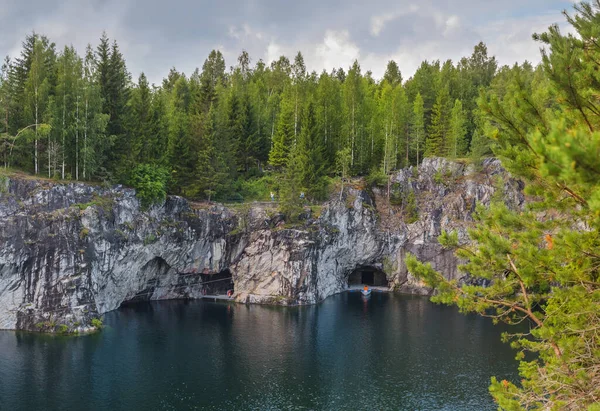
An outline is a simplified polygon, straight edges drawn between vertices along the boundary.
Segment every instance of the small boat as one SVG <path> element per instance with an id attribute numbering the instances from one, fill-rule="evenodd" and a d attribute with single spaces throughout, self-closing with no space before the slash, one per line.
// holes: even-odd
<path id="1" fill-rule="evenodd" d="M 365 287 L 362 291 L 361 289 L 361 294 L 365 297 L 367 297 L 371 295 L 372 290 L 367 287 Z"/>

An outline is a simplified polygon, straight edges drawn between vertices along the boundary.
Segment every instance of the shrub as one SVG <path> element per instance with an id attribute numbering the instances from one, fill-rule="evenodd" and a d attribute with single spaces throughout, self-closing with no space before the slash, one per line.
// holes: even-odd
<path id="1" fill-rule="evenodd" d="M 279 179 L 274 176 L 269 174 L 261 177 L 240 182 L 240 190 L 244 200 L 249 201 L 253 200 L 264 201 L 270 201 L 270 193 L 273 192 L 277 193 L 279 191 L 280 187 Z"/>
<path id="2" fill-rule="evenodd" d="M 5 175 L 0 175 L 0 194 L 8 192 L 8 187 L 9 181 L 8 177 L 4 176 Z"/>
<path id="3" fill-rule="evenodd" d="M 89 233 L 89 229 L 84 227 L 80 232 L 79 236 L 81 240 L 83 240 L 88 237 Z"/>
<path id="4" fill-rule="evenodd" d="M 163 201 L 166 197 L 166 193 L 169 174 L 165 168 L 156 165 L 146 164 L 139 164 L 131 173 L 129 181 L 131 185 L 136 191 L 136 195 L 139 199 L 143 208 L 147 208 L 156 203 Z"/>
<path id="5" fill-rule="evenodd" d="M 94 328 L 99 329 L 103 328 L 103 323 L 101 319 L 99 318 L 94 318 L 91 320 L 91 324 Z"/>
<path id="6" fill-rule="evenodd" d="M 144 245 L 148 245 L 153 243 L 157 241 L 157 237 L 153 234 L 150 234 L 144 238 Z"/>
<path id="7" fill-rule="evenodd" d="M 369 174 L 366 179 L 367 183 L 372 186 L 378 186 L 382 187 L 387 185 L 388 180 L 388 176 L 384 173 L 382 169 L 378 167 L 374 167 Z"/>

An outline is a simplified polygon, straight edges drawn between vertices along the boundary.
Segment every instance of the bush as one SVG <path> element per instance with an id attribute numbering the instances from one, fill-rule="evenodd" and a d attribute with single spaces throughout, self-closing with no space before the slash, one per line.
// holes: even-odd
<path id="1" fill-rule="evenodd" d="M 369 174 L 366 179 L 367 183 L 372 186 L 378 186 L 382 187 L 387 185 L 388 180 L 388 176 L 378 167 L 374 167 Z"/>
<path id="2" fill-rule="evenodd" d="M 80 231 L 80 232 L 79 236 L 81 240 L 83 240 L 88 237 L 89 233 L 89 229 L 85 227 Z"/>
<path id="3" fill-rule="evenodd" d="M 146 164 L 139 164 L 131 173 L 129 181 L 131 185 L 136 191 L 136 195 L 140 200 L 143 208 L 147 208 L 153 204 L 163 201 L 166 197 L 166 192 L 169 175 L 168 171 L 164 168 L 156 165 Z"/>
<path id="4" fill-rule="evenodd" d="M 103 328 L 103 323 L 101 319 L 99 318 L 94 318 L 91 320 L 91 324 L 94 328 L 99 329 Z"/>
<path id="5" fill-rule="evenodd" d="M 241 180 L 240 189 L 243 199 L 249 201 L 255 200 L 260 201 L 270 201 L 270 192 L 279 192 L 279 180 L 272 175 L 264 175 L 263 177 L 242 181 Z"/>

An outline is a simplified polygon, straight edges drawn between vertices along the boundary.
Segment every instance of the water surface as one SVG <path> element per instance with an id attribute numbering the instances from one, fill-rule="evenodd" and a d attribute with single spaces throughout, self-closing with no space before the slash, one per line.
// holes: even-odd
<path id="1" fill-rule="evenodd" d="M 95 335 L 73 338 L 0 331 L 0 410 L 303 410 L 307 409 L 328 410 L 496 410 L 487 390 L 491 375 L 513 380 L 517 378 L 514 354 L 500 339 L 501 328 L 482 318 L 458 314 L 457 309 L 434 305 L 424 298 L 390 294 L 375 294 L 366 302 L 357 292 L 332 297 L 317 306 L 288 308 L 240 305 L 199 301 L 176 301 L 145 303 L 124 307 L 105 316 L 106 329 Z"/>

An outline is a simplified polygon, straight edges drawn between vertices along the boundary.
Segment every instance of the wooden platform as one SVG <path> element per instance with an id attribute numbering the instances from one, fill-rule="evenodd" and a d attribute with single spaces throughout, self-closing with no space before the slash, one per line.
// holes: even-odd
<path id="1" fill-rule="evenodd" d="M 368 286 L 371 291 L 376 292 L 391 292 L 391 290 L 389 287 L 377 286 Z M 364 289 L 364 285 L 353 285 L 347 287 L 346 291 L 351 292 L 356 292 L 360 291 Z"/>
<path id="2" fill-rule="evenodd" d="M 235 300 L 231 297 L 226 296 L 228 295 L 204 295 L 200 297 L 200 299 L 204 299 L 216 301 L 220 300 L 221 301 L 233 301 Z"/>

